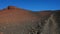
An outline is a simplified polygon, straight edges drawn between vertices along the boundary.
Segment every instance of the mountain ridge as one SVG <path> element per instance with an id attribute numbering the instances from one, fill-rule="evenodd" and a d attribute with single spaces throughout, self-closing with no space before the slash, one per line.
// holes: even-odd
<path id="1" fill-rule="evenodd" d="M 48 10 L 37 12 L 33 12 L 29 10 L 21 9 L 17 8 L 14 6 L 8 6 L 8 8 L 6 8 L 2 10 L 1 9 L 0 16 L 0 34 L 60 34 L 60 10 L 55 10 L 51 11 L 53 10 Z"/>

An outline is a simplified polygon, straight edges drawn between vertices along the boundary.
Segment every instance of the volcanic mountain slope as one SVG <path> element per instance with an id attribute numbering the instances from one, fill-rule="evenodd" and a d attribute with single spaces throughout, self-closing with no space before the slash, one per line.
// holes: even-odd
<path id="1" fill-rule="evenodd" d="M 59 10 L 52 12 L 54 11 L 44 11 L 38 12 L 34 12 L 27 10 L 22 9 L 14 7 L 15 6 L 8 6 L 8 8 L 1 10 L 0 11 L 0 34 L 60 34 L 59 32 L 60 32 L 59 24 L 60 26 L 59 22 L 60 24 L 60 10 L 58 11 Z"/>

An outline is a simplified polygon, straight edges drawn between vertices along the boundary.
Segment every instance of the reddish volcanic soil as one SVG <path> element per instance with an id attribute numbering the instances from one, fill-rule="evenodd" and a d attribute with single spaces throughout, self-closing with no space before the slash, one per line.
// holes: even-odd
<path id="1" fill-rule="evenodd" d="M 8 9 L 2 10 L 0 13 L 0 22 L 2 23 L 7 22 L 5 23 L 10 22 L 10 23 L 13 22 L 18 22 L 22 21 L 20 22 L 28 21 L 32 19 L 32 14 L 31 14 L 26 10 L 19 9 L 15 7 L 8 7 Z"/>

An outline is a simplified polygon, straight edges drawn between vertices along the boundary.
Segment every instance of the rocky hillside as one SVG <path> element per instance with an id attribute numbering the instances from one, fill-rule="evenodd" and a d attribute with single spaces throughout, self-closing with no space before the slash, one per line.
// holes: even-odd
<path id="1" fill-rule="evenodd" d="M 17 8 L 14 6 L 8 6 L 8 7 L 2 10 L 0 10 L 0 34 L 60 34 L 60 10 L 56 10 L 52 11 L 52 10 L 47 11 L 33 12 L 32 11 L 19 8 Z"/>

